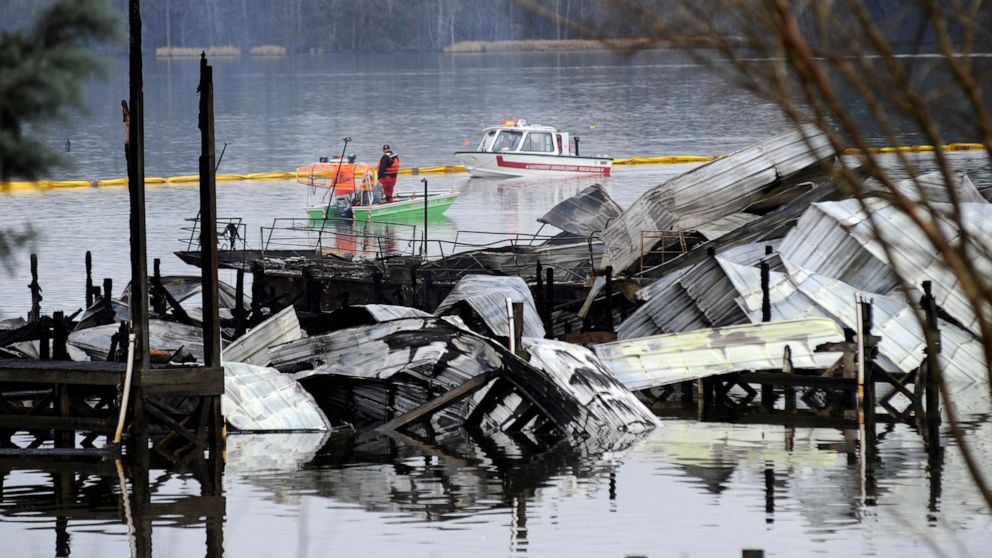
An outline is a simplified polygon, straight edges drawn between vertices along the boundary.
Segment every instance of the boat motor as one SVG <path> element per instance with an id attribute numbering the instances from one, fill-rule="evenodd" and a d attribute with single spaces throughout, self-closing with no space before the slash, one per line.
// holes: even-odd
<path id="1" fill-rule="evenodd" d="M 321 156 L 323 157 L 319 157 L 319 162 L 322 163 L 327 163 L 329 162 L 329 158 L 325 156 Z"/>
<path id="2" fill-rule="evenodd" d="M 579 144 L 580 138 L 577 136 L 574 137 L 575 152 L 575 156 L 579 156 Z"/>

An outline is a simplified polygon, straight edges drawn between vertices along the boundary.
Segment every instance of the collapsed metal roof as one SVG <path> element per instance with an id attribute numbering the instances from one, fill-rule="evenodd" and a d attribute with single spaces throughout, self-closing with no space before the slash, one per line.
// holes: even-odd
<path id="1" fill-rule="evenodd" d="M 917 311 L 908 305 L 904 298 L 879 295 L 857 290 L 839 280 L 815 274 L 785 261 L 787 273 L 772 272 L 770 278 L 770 301 L 773 320 L 788 320 L 811 316 L 826 316 L 851 329 L 856 330 L 856 297 L 872 301 L 875 326 L 871 332 L 880 336 L 878 364 L 888 371 L 911 372 L 917 368 L 925 357 L 924 351 L 926 344 Z M 946 382 L 970 382 L 986 380 L 986 367 L 981 343 L 968 332 L 939 319 L 943 351 L 938 356 Z M 738 301 L 754 322 L 760 320 L 761 308 L 760 271 L 756 269 L 727 263 L 724 267 L 740 294 Z"/>
<path id="2" fill-rule="evenodd" d="M 531 364 L 510 353 L 493 340 L 465 329 L 459 320 L 448 317 L 420 319 L 409 318 L 340 330 L 279 345 L 272 350 L 273 362 L 278 369 L 292 373 L 329 413 L 345 410 L 370 423 L 381 423 L 399 417 L 485 373 L 489 383 L 478 385 L 486 390 L 444 406 L 430 417 L 432 429 L 445 431 L 466 421 L 476 406 L 483 408 L 480 418 L 493 428 L 542 431 L 553 426 L 566 436 L 599 437 L 610 441 L 614 433 L 640 433 L 655 426 L 651 413 L 631 395 L 589 351 L 577 345 L 531 339 L 527 344 L 533 348 Z"/>
<path id="3" fill-rule="evenodd" d="M 814 273 L 836 278 L 857 289 L 880 294 L 892 294 L 899 289 L 897 269 L 913 290 L 913 299 L 923 294 L 919 289 L 923 281 L 931 280 L 936 303 L 973 333 L 978 333 L 978 318 L 958 286 L 958 282 L 932 244 L 904 212 L 887 201 L 875 198 L 865 201 L 867 213 L 858 200 L 850 200 L 813 204 L 779 247 L 783 258 Z M 992 243 L 992 205 L 985 203 L 964 203 L 959 208 L 971 242 L 971 264 L 986 276 L 992 275 L 992 260 L 989 256 Z M 937 217 L 937 223 L 952 242 L 959 242 L 961 237 L 946 219 Z M 880 238 L 886 243 L 895 261 L 891 263 Z"/>
<path id="4" fill-rule="evenodd" d="M 768 197 L 780 193 L 782 189 L 793 189 L 796 194 L 808 188 L 789 181 L 790 177 L 835 154 L 825 134 L 813 127 L 807 126 L 774 137 L 703 165 L 676 177 L 645 193 L 626 211 L 608 224 L 602 236 L 615 269 L 625 270 L 638 260 L 641 248 L 641 231 L 664 230 L 674 227 L 683 230 L 692 229 L 732 213 L 744 211 L 753 205 L 765 203 Z"/>
<path id="5" fill-rule="evenodd" d="M 170 321 L 161 320 L 152 318 L 148 322 L 149 348 L 153 350 L 174 352 L 183 347 L 202 362 L 203 356 L 203 334 L 201 328 Z M 115 323 L 74 331 L 68 335 L 68 343 L 86 352 L 92 360 L 105 361 L 110 348 L 113 335 L 119 331 L 120 326 Z"/>
<path id="6" fill-rule="evenodd" d="M 810 319 L 739 325 L 717 328 L 699 329 L 689 332 L 638 338 L 596 345 L 594 349 L 601 360 L 625 386 L 632 390 L 640 390 L 709 376 L 741 371 L 782 369 L 785 349 L 789 348 L 793 365 L 799 368 L 828 368 L 841 357 L 839 352 L 815 352 L 817 347 L 825 343 L 839 343 L 845 340 L 843 330 L 833 320 L 825 318 Z"/>
<path id="7" fill-rule="evenodd" d="M 270 347 L 300 338 L 302 333 L 294 306 L 290 305 L 271 316 L 234 341 L 224 346 L 222 350 L 222 359 L 226 362 L 237 362 L 262 366 L 268 366 L 271 361 L 268 352 Z"/>
<path id="8" fill-rule="evenodd" d="M 662 277 L 677 269 L 682 269 L 705 259 L 711 250 L 718 255 L 724 256 L 724 252 L 745 244 L 758 243 L 769 244 L 773 240 L 777 241 L 784 237 L 813 202 L 837 200 L 844 197 L 835 181 L 830 180 L 819 184 L 799 196 L 753 221 L 745 224 L 713 240 L 708 241 L 691 248 L 684 254 L 643 272 L 641 276 Z"/>
<path id="9" fill-rule="evenodd" d="M 544 337 L 545 329 L 532 297 L 531 292 L 525 281 L 519 277 L 480 275 L 467 275 L 461 278 L 435 310 L 435 315 L 439 316 L 451 313 L 458 303 L 465 303 L 484 321 L 492 336 L 510 337 L 507 298 L 516 303 L 523 303 L 524 320 L 523 327 L 523 337 Z"/>
<path id="10" fill-rule="evenodd" d="M 724 326 L 748 322 L 747 317 L 734 300 L 739 295 L 722 268 L 723 262 L 734 261 L 749 264 L 759 261 L 765 255 L 765 245 L 753 244 L 735 248 L 724 253 L 724 257 L 710 257 L 690 267 L 669 274 L 640 290 L 637 297 L 646 302 L 619 325 L 617 333 L 619 339 L 637 338 L 662 333 L 673 333 L 708 327 Z"/>
<path id="11" fill-rule="evenodd" d="M 224 392 L 221 399 L 223 414 L 227 422 L 235 429 L 249 431 L 326 431 L 331 429 L 331 425 L 314 400 L 295 380 L 275 369 L 236 362 L 224 362 Z"/>
<path id="12" fill-rule="evenodd" d="M 524 338 L 523 343 L 530 356 L 529 363 L 549 374 L 559 386 L 573 393 L 580 407 L 580 414 L 574 422 L 575 431 L 603 436 L 613 432 L 641 433 L 652 429 L 659 424 L 654 415 L 619 381 L 611 370 L 603 364 L 593 352 L 579 345 L 546 339 Z"/>
<path id="13" fill-rule="evenodd" d="M 566 232 L 579 236 L 591 236 L 604 230 L 607 224 L 623 212 L 622 208 L 611 198 L 602 185 L 598 184 L 593 184 L 555 206 L 536 221 L 554 226 Z"/>

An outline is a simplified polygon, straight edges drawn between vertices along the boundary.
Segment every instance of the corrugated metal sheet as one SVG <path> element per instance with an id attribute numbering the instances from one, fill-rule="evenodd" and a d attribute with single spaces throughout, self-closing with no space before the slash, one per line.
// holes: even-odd
<path id="1" fill-rule="evenodd" d="M 224 367 L 225 391 L 221 399 L 224 417 L 232 427 L 239 430 L 254 431 L 278 430 L 283 431 L 326 431 L 331 429 L 331 425 L 319 408 L 311 395 L 301 388 L 295 380 L 275 369 L 236 362 L 225 362 Z"/>
<path id="2" fill-rule="evenodd" d="M 614 375 L 592 352 L 581 346 L 551 340 L 527 338 L 522 343 L 530 355 L 529 364 L 547 372 L 560 388 L 571 393 L 579 405 L 580 413 L 573 423 L 576 431 L 569 434 L 584 432 L 598 437 L 605 436 L 612 432 L 628 432 L 637 433 L 649 431 L 659 424 L 657 419 Z"/>
<path id="3" fill-rule="evenodd" d="M 681 256 L 644 272 L 642 276 L 653 277 L 661 277 L 675 270 L 687 267 L 705 259 L 711 248 L 717 255 L 725 256 L 725 252 L 743 244 L 769 244 L 779 242 L 795 224 L 802 214 L 815 202 L 837 200 L 844 197 L 836 183 L 831 180 L 819 184 L 814 188 L 755 220 L 736 229 L 714 240 L 697 245 Z"/>
<path id="4" fill-rule="evenodd" d="M 757 220 L 760 216 L 741 212 L 728 215 L 700 225 L 695 229 L 700 233 L 708 240 L 714 240 Z"/>
<path id="5" fill-rule="evenodd" d="M 364 309 L 374 319 L 379 322 L 405 318 L 426 318 L 431 316 L 431 314 L 415 308 L 394 305 L 374 304 L 360 305 L 360 308 Z"/>
<path id="6" fill-rule="evenodd" d="M 237 362 L 261 366 L 268 366 L 271 362 L 268 352 L 269 347 L 298 339 L 303 336 L 294 306 L 290 305 L 270 317 L 233 342 L 223 347 L 222 358 L 224 362 Z"/>
<path id="7" fill-rule="evenodd" d="M 480 360 L 471 365 L 471 369 L 458 376 L 449 387 L 453 387 L 491 367 L 498 367 L 500 358 L 493 352 L 484 350 L 489 344 L 475 340 L 475 335 L 459 329 L 447 318 L 408 318 L 350 328 L 305 338 L 273 347 L 271 353 L 274 367 L 284 371 L 307 369 L 332 372 L 337 375 L 358 378 L 387 379 L 400 372 L 426 380 L 441 372 L 434 367 L 443 358 L 450 360 L 449 351 L 458 350 Z M 446 362 L 450 366 L 457 365 L 460 361 Z"/>
<path id="8" fill-rule="evenodd" d="M 332 420 L 358 421 L 367 425 L 378 424 L 411 411 L 442 393 L 482 373 L 500 368 L 502 354 L 489 340 L 460 327 L 457 318 L 407 318 L 340 330 L 299 340 L 276 347 L 272 352 L 275 366 L 284 371 L 301 371 L 291 375 L 314 395 L 321 407 Z M 431 417 L 431 425 L 439 432 L 461 423 L 470 410 L 471 400 L 464 400 L 447 407 Z"/>
<path id="9" fill-rule="evenodd" d="M 745 323 L 749 320 L 735 301 L 738 294 L 722 269 L 718 260 L 712 257 L 692 267 L 674 281 L 662 280 L 665 286 L 662 290 L 651 288 L 649 300 L 626 319 L 617 329 L 618 339 L 629 339 L 664 333 L 686 332 L 696 329 Z"/>
<path id="10" fill-rule="evenodd" d="M 593 184 L 573 196 L 554 206 L 548 213 L 537 219 L 540 222 L 549 224 L 569 233 L 580 236 L 591 236 L 605 229 L 606 225 L 621 214 L 623 210 L 609 195 L 601 184 Z"/>
<path id="11" fill-rule="evenodd" d="M 173 352 L 183 347 L 199 360 L 203 360 L 203 341 L 201 328 L 163 320 L 149 319 L 149 345 L 152 350 Z M 108 324 L 72 332 L 68 338 L 68 343 L 86 352 L 94 361 L 105 361 L 111 345 L 111 338 L 119 329 L 119 324 Z"/>
<path id="12" fill-rule="evenodd" d="M 898 284 L 893 268 L 898 270 L 915 290 L 913 297 L 918 297 L 920 286 L 924 280 L 932 281 L 934 298 L 941 307 L 973 333 L 979 333 L 977 317 L 937 252 L 926 238 L 902 211 L 882 199 L 868 200 L 868 213 L 864 212 L 856 200 L 816 204 L 801 218 L 795 230 L 787 236 L 781 247 L 782 256 L 794 264 L 818 274 L 836 278 L 858 289 L 879 294 L 889 294 L 896 291 Z M 992 240 L 992 204 L 961 204 L 962 219 L 977 249 L 972 251 L 972 264 L 985 275 L 992 275 L 992 260 L 989 256 Z M 944 220 L 941 225 L 949 238 L 955 241 L 960 237 Z M 888 243 L 895 262 L 890 262 L 876 233 Z"/>
<path id="13" fill-rule="evenodd" d="M 523 337 L 544 337 L 545 333 L 544 327 L 535 305 L 529 288 L 523 279 L 519 277 L 480 275 L 466 275 L 456 284 L 448 295 L 435 309 L 435 315 L 446 315 L 459 301 L 468 304 L 479 317 L 483 320 L 493 336 L 508 336 L 508 321 L 506 299 L 524 304 L 524 314 Z"/>
<path id="14" fill-rule="evenodd" d="M 924 197 L 931 203 L 951 203 L 950 189 L 947 185 L 942 174 L 938 171 L 924 174 L 914 179 L 901 180 L 895 183 L 896 190 L 913 201 L 921 201 Z M 955 181 L 952 185 L 958 201 L 964 203 L 986 203 L 985 199 L 980 193 L 971 180 L 964 174 L 955 175 Z M 891 195 L 890 190 L 874 179 L 865 181 L 865 189 L 868 193 L 886 197 Z"/>
<path id="15" fill-rule="evenodd" d="M 790 347 L 793 365 L 800 368 L 827 368 L 841 357 L 840 353 L 814 353 L 815 348 L 823 343 L 844 341 L 843 331 L 833 320 L 824 318 L 740 325 L 634 339 L 596 345 L 595 350 L 602 362 L 611 369 L 620 381 L 631 390 L 646 389 L 703 377 L 741 371 L 782 369 L 785 346 Z"/>
<path id="16" fill-rule="evenodd" d="M 789 176 L 834 155 L 825 134 L 811 126 L 784 133 L 696 168 L 647 192 L 619 217 L 608 225 L 602 236 L 615 269 L 625 270 L 638 261 L 641 249 L 640 233 L 644 230 L 662 230 L 674 227 L 685 230 L 692 229 L 726 215 L 745 210 L 752 205 L 760 203 Z"/>
<path id="17" fill-rule="evenodd" d="M 791 320 L 817 316 L 828 317 L 851 329 L 856 329 L 855 296 L 873 300 L 875 327 L 872 333 L 880 336 L 878 365 L 889 371 L 911 372 L 917 368 L 924 358 L 925 339 L 915 311 L 902 298 L 890 297 L 860 291 L 836 279 L 814 274 L 785 261 L 788 273 L 771 272 L 769 284 L 772 320 Z M 981 381 L 985 376 L 985 365 L 981 344 L 966 331 L 940 320 L 944 352 L 939 356 L 946 381 L 955 383 Z M 724 269 L 740 294 L 738 301 L 753 322 L 759 322 L 761 317 L 761 303 L 760 270 L 725 262 Z"/>
<path id="18" fill-rule="evenodd" d="M 855 296 L 870 297 L 873 304 L 874 326 L 872 333 L 881 337 L 879 350 L 897 370 L 908 372 L 917 368 L 924 358 L 925 341 L 916 311 L 908 306 L 904 299 L 874 295 L 858 291 L 838 280 L 797 268 L 786 262 L 790 277 L 796 288 L 842 324 L 853 329 L 855 325 Z M 941 320 L 939 327 L 942 333 L 943 350 L 939 357 L 946 382 L 970 382 L 987 380 L 987 369 L 981 344 L 971 334 Z"/>

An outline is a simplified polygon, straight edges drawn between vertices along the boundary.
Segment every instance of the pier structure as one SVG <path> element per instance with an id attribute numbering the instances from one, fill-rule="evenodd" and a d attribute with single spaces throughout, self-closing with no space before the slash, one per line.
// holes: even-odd
<path id="1" fill-rule="evenodd" d="M 5 344 L 17 341 L 38 341 L 39 360 L 0 359 L 0 452 L 13 455 L 45 452 L 71 455 L 93 453 L 123 453 L 147 467 L 151 450 L 179 464 L 193 458 L 216 457 L 222 453 L 224 428 L 219 399 L 224 390 L 224 374 L 221 366 L 217 268 L 215 167 L 212 69 L 203 58 L 200 65 L 200 127 L 202 148 L 200 159 L 200 217 L 208 227 L 201 228 L 204 357 L 202 366 L 151 365 L 149 341 L 149 279 L 147 267 L 144 188 L 144 133 L 140 1 L 131 0 L 129 10 L 130 32 L 130 102 L 122 101 L 130 201 L 131 280 L 128 309 L 131 321 L 123 322 L 105 362 L 70 362 L 66 342 L 72 321 L 58 311 L 50 318 L 40 315 L 41 289 L 37 273 L 37 258 L 32 254 L 32 307 L 29 326 L 0 335 Z M 91 302 L 96 291 L 90 276 L 91 258 L 87 258 L 86 301 Z M 111 284 L 107 281 L 100 296 L 107 310 L 111 309 Z M 101 447 L 94 443 L 101 437 L 107 438 Z"/>

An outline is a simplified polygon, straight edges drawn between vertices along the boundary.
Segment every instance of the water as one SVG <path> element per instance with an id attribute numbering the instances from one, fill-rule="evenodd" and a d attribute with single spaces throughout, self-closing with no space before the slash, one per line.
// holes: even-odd
<path id="1" fill-rule="evenodd" d="M 380 440 L 362 444 L 310 435 L 231 436 L 225 478 L 223 544 L 226 556 L 504 556 L 530 554 L 538 556 L 739 556 L 742 548 L 763 548 L 768 555 L 982 556 L 992 538 L 990 514 L 973 487 L 956 444 L 946 434 L 943 461 L 930 463 L 918 433 L 897 425 L 880 440 L 880 464 L 863 477 L 856 448 L 838 431 L 701 423 L 671 417 L 665 426 L 630 448 L 607 456 L 585 454 L 583 448 L 558 448 L 543 455 L 495 454 L 469 439 L 435 448 Z M 650 52 L 625 61 L 597 53 L 476 56 L 306 57 L 214 60 L 218 148 L 229 143 L 219 172 L 242 173 L 291 169 L 340 152 L 342 136 L 354 138 L 347 151 L 373 163 L 384 142 L 394 146 L 407 167 L 456 163 L 451 152 L 476 143 L 481 126 L 513 117 L 557 125 L 582 137 L 582 153 L 605 153 L 616 157 L 726 153 L 787 129 L 786 121 L 770 104 L 733 89 L 669 52 Z M 41 235 L 29 249 L 38 253 L 44 312 L 76 310 L 83 302 L 83 253 L 94 252 L 94 278 L 113 277 L 118 293 L 129 275 L 126 189 L 100 188 L 0 196 L 0 222 L 9 227 L 31 223 Z M 592 182 L 588 179 L 493 181 L 448 175 L 427 177 L 431 188 L 457 187 L 463 195 L 430 231 L 432 238 L 454 238 L 471 230 L 521 234 L 538 231 L 537 216 Z M 147 176 L 196 174 L 199 139 L 196 123 L 197 60 L 147 61 L 145 69 Z M 75 168 L 52 178 L 111 179 L 125 175 L 119 101 L 127 96 L 126 60 L 115 60 L 109 82 L 87 87 L 92 111 L 72 128 L 53 130 L 49 140 L 57 147 L 70 137 Z M 0 501 L 0 541 L 16 541 L 3 556 L 50 556 L 58 546 L 51 477 L 20 467 L 4 476 Z M 78 504 L 92 514 L 67 521 L 72 556 L 120 556 L 129 552 L 129 524 L 121 518 L 117 484 L 80 476 L 89 496 Z M 273 217 L 301 217 L 306 188 L 293 182 L 219 182 L 218 215 L 244 217 L 253 245 Z M 174 257 L 186 218 L 197 214 L 196 185 L 159 185 L 147 188 L 149 258 L 162 258 L 164 273 L 197 273 Z M 205 516 L 154 520 L 151 526 L 154 556 L 207 556 Z M 621 206 L 688 166 L 618 167 L 604 185 Z M 0 313 L 23 316 L 29 306 L 27 251 L 22 252 L 13 271 L 0 271 Z M 978 392 L 965 416 L 972 447 L 987 473 L 991 458 L 988 398 Z M 157 471 L 154 502 L 177 501 L 200 490 L 188 473 Z M 982 186 L 990 185 L 987 160 L 959 153 L 954 160 Z M 401 177 L 399 188 L 420 188 L 419 177 Z"/>

